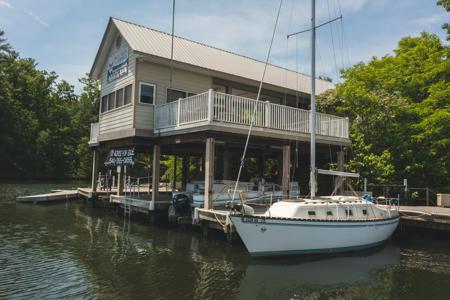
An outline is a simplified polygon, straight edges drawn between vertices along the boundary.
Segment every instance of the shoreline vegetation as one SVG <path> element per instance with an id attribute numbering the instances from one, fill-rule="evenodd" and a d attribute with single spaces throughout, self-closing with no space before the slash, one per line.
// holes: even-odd
<path id="1" fill-rule="evenodd" d="M 424 32 L 418 36 L 402 38 L 393 53 L 380 58 L 374 57 L 368 62 L 361 62 L 341 71 L 342 83 L 317 98 L 318 111 L 349 117 L 352 146 L 346 149 L 347 156 L 346 165 L 349 171 L 357 171 L 371 183 L 384 184 L 400 183 L 406 177 L 410 186 L 428 187 L 440 192 L 450 192 L 450 47 L 436 35 Z M 97 122 L 100 94 L 99 83 L 86 77 L 79 79 L 82 86 L 81 94 L 75 93 L 74 86 L 59 78 L 56 73 L 38 69 L 37 63 L 32 58 L 22 58 L 7 41 L 4 31 L 0 32 L 0 179 L 5 180 L 85 180 L 90 178 L 92 153 L 88 146 L 90 123 Z M 172 156 L 164 156 L 162 163 L 164 180 L 171 180 Z M 142 162 L 136 169 L 147 173 L 151 160 L 148 154 L 140 154 Z M 436 2 L 449 12 L 450 0 L 441 0 Z M 247 168 L 249 173 L 256 169 L 251 159 Z M 444 30 L 450 35 L 449 24 L 443 24 Z M 361 189 L 362 181 L 355 186 Z"/>

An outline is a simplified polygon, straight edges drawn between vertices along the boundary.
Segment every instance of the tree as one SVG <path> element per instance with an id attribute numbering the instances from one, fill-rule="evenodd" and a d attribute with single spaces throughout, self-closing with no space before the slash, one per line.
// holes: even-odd
<path id="1" fill-rule="evenodd" d="M 12 48 L 10 44 L 5 41 L 7 41 L 5 37 L 4 39 L 4 31 L 0 30 L 0 59 L 2 60 L 12 54 Z"/>
<path id="2" fill-rule="evenodd" d="M 448 13 L 450 10 L 450 0 L 438 0 L 437 3 L 437 5 L 439 5 L 443 7 Z M 447 40 L 450 40 L 450 24 L 448 23 L 446 23 L 442 25 L 442 29 L 446 30 L 447 32 Z"/>
<path id="3" fill-rule="evenodd" d="M 357 64 L 342 72 L 343 84 L 338 84 L 335 91 L 329 91 L 318 97 L 318 109 L 325 112 L 348 116 L 351 122 L 350 129 L 353 157 L 348 163 L 348 167 L 359 172 L 373 182 L 383 183 L 390 182 L 399 182 L 406 177 L 412 185 L 435 187 L 447 191 L 450 187 L 449 173 L 450 151 L 450 75 L 449 48 L 443 45 L 436 35 L 423 33 L 418 37 L 406 37 L 399 41 L 398 46 L 393 55 L 388 55 L 381 58 L 373 58 L 370 62 Z"/>
<path id="4" fill-rule="evenodd" d="M 5 40 L 3 31 L 0 31 L 0 146 L 0 177 L 20 178 L 39 178 L 52 177 L 56 178 L 79 177 L 86 177 L 90 174 L 88 163 L 91 153 L 87 144 L 90 128 L 90 123 L 96 121 L 99 101 L 99 89 L 98 82 L 86 78 L 80 79 L 83 86 L 83 91 L 81 95 L 75 94 L 73 86 L 63 80 L 59 80 L 55 73 L 39 70 L 34 60 L 20 57 Z"/>

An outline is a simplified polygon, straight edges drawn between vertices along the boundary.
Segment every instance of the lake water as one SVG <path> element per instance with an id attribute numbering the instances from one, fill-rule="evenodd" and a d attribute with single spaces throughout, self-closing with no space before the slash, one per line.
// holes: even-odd
<path id="1" fill-rule="evenodd" d="M 229 245 L 220 234 L 204 239 L 199 230 L 146 224 L 144 220 L 129 220 L 111 210 L 90 207 L 81 201 L 46 205 L 16 205 L 14 199 L 15 195 L 46 192 L 50 189 L 76 187 L 79 183 L 50 184 L 29 183 L 25 184 L 0 184 L 0 299 L 84 298 L 117 299 L 330 299 L 450 299 L 450 240 L 422 236 L 397 236 L 385 246 L 369 251 L 337 256 L 317 256 L 251 260 L 242 244 Z"/>

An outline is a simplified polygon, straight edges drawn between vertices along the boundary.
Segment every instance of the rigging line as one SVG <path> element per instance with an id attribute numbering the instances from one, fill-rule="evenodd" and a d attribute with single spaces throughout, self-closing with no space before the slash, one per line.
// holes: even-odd
<path id="1" fill-rule="evenodd" d="M 333 24 L 330 24 L 329 28 L 330 28 L 331 41 L 332 45 L 332 49 L 334 61 L 336 74 L 336 78 L 337 82 L 340 82 L 339 75 L 339 73 L 337 63 L 335 48 L 334 39 L 333 28 Z M 329 18 L 331 18 L 330 7 L 329 0 L 327 0 L 327 5 Z"/>
<path id="2" fill-rule="evenodd" d="M 299 108 L 299 91 L 298 93 L 299 88 L 299 84 L 298 61 L 298 36 L 296 36 L 296 58 L 295 56 L 296 62 L 296 91 L 295 95 L 296 101 L 296 108 Z M 298 152 L 299 142 L 297 136 L 296 137 L 295 151 L 294 168 L 294 172 L 293 172 L 291 181 L 293 181 L 295 170 L 299 169 L 298 168 Z"/>
<path id="3" fill-rule="evenodd" d="M 316 29 L 340 19 L 342 20 L 342 15 L 331 20 L 325 22 L 321 24 L 314 27 Z M 290 38 L 292 36 L 307 32 L 311 31 L 312 29 L 313 28 L 308 28 L 310 29 L 307 29 L 290 34 L 287 35 L 287 38 Z"/>
<path id="4" fill-rule="evenodd" d="M 172 21 L 171 40 L 171 46 L 170 65 L 170 75 L 169 88 L 172 88 L 173 76 L 173 67 L 174 41 L 174 34 L 175 16 L 175 4 L 176 0 L 173 0 L 172 11 Z"/>
<path id="5" fill-rule="evenodd" d="M 342 18 L 341 18 L 340 22 L 341 24 L 343 43 L 343 49 L 345 48 L 347 56 L 348 64 L 349 67 L 350 65 L 350 58 L 348 46 L 346 37 L 344 23 Z M 338 8 L 340 16 L 342 17 L 341 4 L 340 5 L 340 0 L 337 0 Z"/>
<path id="6" fill-rule="evenodd" d="M 261 79 L 253 112 L 248 132 L 244 149 L 243 154 L 241 158 L 240 165 L 234 190 L 233 192 L 232 203 L 234 203 L 234 201 L 239 181 L 242 171 L 248 146 L 252 129 L 254 124 L 259 100 L 268 64 L 276 31 L 277 26 L 283 1 L 284 0 L 280 0 L 278 11 L 276 18 L 271 40 L 269 48 L 267 55 L 263 72 Z M 241 198 L 241 202 L 243 205 L 243 201 Z"/>

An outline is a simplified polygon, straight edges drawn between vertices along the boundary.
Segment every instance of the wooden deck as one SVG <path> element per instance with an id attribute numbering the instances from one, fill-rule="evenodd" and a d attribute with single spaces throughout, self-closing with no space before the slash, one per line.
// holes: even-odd
<path id="1" fill-rule="evenodd" d="M 70 200 L 77 199 L 79 196 L 78 190 L 60 190 L 53 192 L 44 194 L 25 196 L 20 196 L 16 198 L 16 202 L 19 203 L 34 203 L 34 204 L 38 203 L 49 202 L 66 200 Z"/>
<path id="2" fill-rule="evenodd" d="M 450 231 L 450 208 L 426 206 L 400 206 L 399 210 L 401 218 L 401 224 L 404 225 L 414 227 L 428 228 L 438 230 L 445 230 Z M 220 209 L 211 209 L 197 208 L 194 215 L 194 223 L 208 222 L 208 227 L 222 230 L 226 233 L 233 232 L 233 227 L 228 218 L 230 211 L 224 208 Z"/>
<path id="3" fill-rule="evenodd" d="M 149 211 L 160 210 L 167 210 L 171 204 L 171 198 L 169 193 L 162 193 L 160 192 L 158 201 L 155 201 L 154 206 L 151 205 L 151 195 L 124 195 L 120 196 L 116 195 L 112 195 L 110 199 L 110 203 L 116 204 L 131 211 L 141 212 L 145 213 Z"/>
<path id="4" fill-rule="evenodd" d="M 154 134 L 161 136 L 178 134 L 184 132 L 195 132 L 199 130 L 214 130 L 245 134 L 252 120 L 251 113 L 256 106 L 256 116 L 254 120 L 254 134 L 257 135 L 278 138 L 282 137 L 295 140 L 303 138 L 308 141 L 310 132 L 309 126 L 310 111 L 273 103 L 217 92 L 210 91 L 168 103 L 157 105 L 155 109 L 155 121 Z M 348 126 L 348 119 L 327 114 L 317 113 L 317 139 L 324 142 L 349 144 Z"/>
<path id="5" fill-rule="evenodd" d="M 427 206 L 401 206 L 399 209 L 401 217 L 401 224 L 407 226 L 411 227 L 426 228 L 430 229 L 450 231 L 450 208 Z"/>

